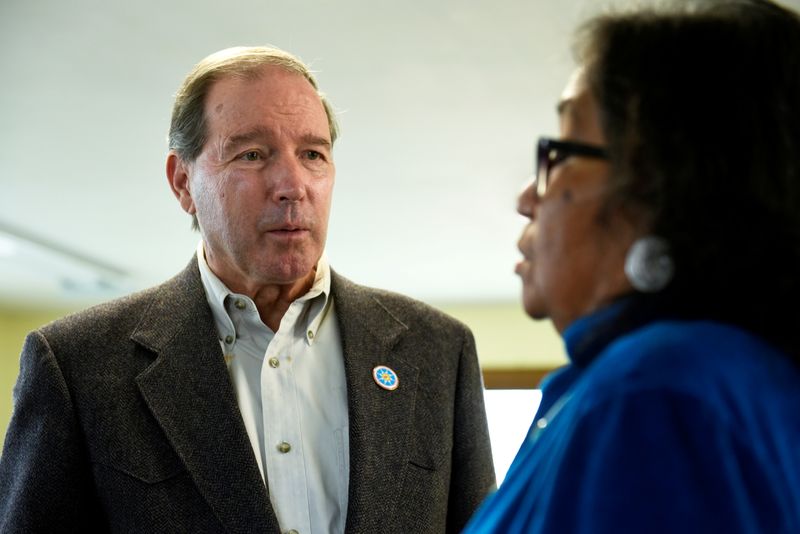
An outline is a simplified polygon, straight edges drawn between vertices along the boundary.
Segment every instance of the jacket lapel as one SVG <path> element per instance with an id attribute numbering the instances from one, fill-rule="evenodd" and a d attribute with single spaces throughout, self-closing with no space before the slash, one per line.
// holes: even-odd
<path id="1" fill-rule="evenodd" d="M 138 386 L 148 406 L 190 474 L 197 487 L 226 529 L 231 532 L 279 532 L 278 524 L 251 448 L 223 358 L 195 258 L 183 272 L 163 286 L 158 298 L 145 313 L 131 338 L 159 355 L 154 363 L 137 377 Z"/>
<path id="2" fill-rule="evenodd" d="M 399 500 L 402 480 L 408 461 L 407 446 L 417 387 L 418 369 L 409 363 L 395 347 L 408 327 L 383 306 L 373 293 L 332 272 L 332 292 L 340 329 L 348 392 L 350 461 L 349 498 L 346 532 L 360 532 L 365 525 L 373 524 L 375 514 L 393 516 L 392 510 Z M 377 385 L 372 377 L 373 367 L 384 364 L 394 370 L 400 380 L 397 390 L 387 391 Z"/>

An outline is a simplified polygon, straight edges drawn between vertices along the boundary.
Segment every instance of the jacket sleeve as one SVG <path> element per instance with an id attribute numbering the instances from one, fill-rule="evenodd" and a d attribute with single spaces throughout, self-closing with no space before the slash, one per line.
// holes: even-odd
<path id="1" fill-rule="evenodd" d="M 35 331 L 26 338 L 21 357 L 20 372 L 14 391 L 14 409 L 6 435 L 0 466 L 0 532 L 7 534 L 17 533 L 97 531 L 95 523 L 101 520 L 95 503 L 92 479 L 80 428 L 75 414 L 69 389 L 53 352 L 43 334 Z"/>
<path id="2" fill-rule="evenodd" d="M 464 340 L 460 357 L 454 412 L 454 435 L 451 483 L 449 494 L 447 532 L 460 532 L 482 501 L 496 486 L 496 477 L 492 456 L 484 400 L 484 388 L 473 336 L 465 327 Z"/>

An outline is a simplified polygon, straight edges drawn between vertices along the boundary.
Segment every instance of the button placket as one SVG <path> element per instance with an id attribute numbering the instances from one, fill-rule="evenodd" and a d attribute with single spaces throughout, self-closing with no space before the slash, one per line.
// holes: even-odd
<path id="1" fill-rule="evenodd" d="M 264 437 L 264 444 L 270 452 L 265 455 L 265 472 L 268 484 L 283 488 L 287 491 L 276 492 L 273 497 L 275 505 L 280 508 L 284 503 L 293 503 L 289 508 L 299 507 L 304 510 L 308 505 L 307 498 L 308 490 L 305 477 L 301 474 L 305 472 L 304 446 L 299 424 L 300 419 L 297 386 L 292 369 L 291 355 L 296 342 L 305 341 L 303 335 L 309 330 L 308 326 L 297 331 L 298 303 L 294 303 L 283 317 L 281 325 L 272 338 L 264 354 L 261 376 L 261 384 Z M 287 523 L 302 527 L 294 531 L 306 532 L 308 519 L 303 513 L 296 517 L 287 518 Z"/>

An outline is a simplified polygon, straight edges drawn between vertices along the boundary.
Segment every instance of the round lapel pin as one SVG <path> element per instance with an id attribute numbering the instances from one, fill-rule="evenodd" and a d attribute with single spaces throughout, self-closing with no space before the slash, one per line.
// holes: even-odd
<path id="1" fill-rule="evenodd" d="M 399 384 L 399 378 L 393 370 L 386 366 L 380 365 L 373 368 L 373 378 L 377 385 L 386 390 L 395 390 Z"/>

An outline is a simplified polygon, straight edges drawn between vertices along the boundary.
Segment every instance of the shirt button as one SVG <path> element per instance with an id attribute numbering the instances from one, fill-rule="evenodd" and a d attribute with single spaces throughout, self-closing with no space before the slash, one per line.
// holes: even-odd
<path id="1" fill-rule="evenodd" d="M 280 363 L 278 359 L 279 358 L 273 357 L 269 359 L 269 364 L 272 368 L 276 368 L 279 367 Z"/>
<path id="2" fill-rule="evenodd" d="M 307 333 L 309 339 L 314 339 L 314 332 L 311 330 L 310 329 Z"/>
<path id="3" fill-rule="evenodd" d="M 292 529 L 288 531 L 287 530 L 286 534 L 299 534 L 299 531 L 295 530 L 296 529 Z"/>
<path id="4" fill-rule="evenodd" d="M 291 446 L 289 443 L 285 442 L 280 442 L 282 443 L 278 444 L 277 449 L 280 453 L 287 453 L 291 450 Z"/>
<path id="5" fill-rule="evenodd" d="M 540 418 L 536 423 L 537 428 L 542 429 L 543 429 L 547 426 L 548 422 L 546 418 Z"/>
<path id="6" fill-rule="evenodd" d="M 224 340 L 226 344 L 230 344 L 233 343 L 234 339 L 234 336 L 230 335 L 227 335 Z"/>
<path id="7" fill-rule="evenodd" d="M 241 299 L 237 299 L 235 302 L 235 307 L 240 310 L 244 310 L 246 307 L 246 305 L 245 301 Z"/>

